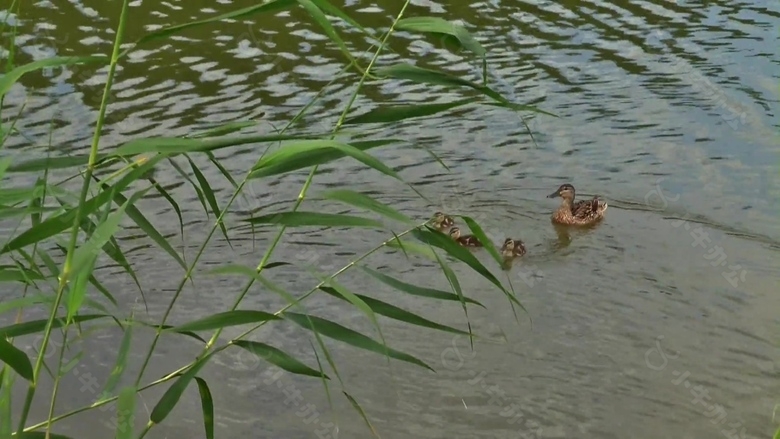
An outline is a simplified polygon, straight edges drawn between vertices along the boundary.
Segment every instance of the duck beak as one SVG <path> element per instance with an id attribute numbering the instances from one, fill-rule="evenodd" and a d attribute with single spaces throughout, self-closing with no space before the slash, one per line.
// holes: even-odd
<path id="1" fill-rule="evenodd" d="M 560 192 L 559 191 L 555 191 L 555 192 L 547 196 L 546 198 L 554 198 L 560 196 Z"/>

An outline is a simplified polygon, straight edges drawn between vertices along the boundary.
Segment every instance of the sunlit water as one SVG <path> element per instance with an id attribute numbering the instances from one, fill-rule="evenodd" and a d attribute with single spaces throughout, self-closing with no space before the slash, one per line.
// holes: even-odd
<path id="1" fill-rule="evenodd" d="M 362 130 L 374 137 L 396 137 L 418 145 L 383 147 L 371 151 L 432 201 L 430 205 L 403 184 L 347 159 L 320 169 L 303 209 L 348 212 L 347 208 L 316 200 L 323 190 L 340 187 L 359 189 L 420 220 L 436 210 L 474 216 L 498 241 L 508 236 L 524 239 L 529 253 L 507 273 L 528 313 L 513 314 L 501 292 L 456 263 L 464 292 L 487 306 L 468 309 L 474 331 L 483 337 L 471 352 L 467 339 L 381 320 L 383 333 L 390 345 L 426 361 L 437 373 L 328 341 L 346 386 L 384 438 L 565 438 L 700 438 L 735 433 L 766 437 L 772 430 L 772 410 L 779 397 L 776 365 L 778 239 L 777 201 L 778 3 L 774 1 L 653 1 L 484 2 L 454 5 L 428 1 L 414 2 L 406 16 L 433 15 L 465 21 L 488 51 L 490 85 L 517 103 L 532 103 L 560 116 L 528 119 L 536 144 L 515 113 L 489 106 L 473 106 L 436 117 Z M 342 69 L 344 59 L 300 9 L 250 20 L 203 27 L 136 49 L 118 69 L 102 150 L 139 136 L 184 135 L 221 123 L 259 118 L 261 124 L 244 132 L 269 133 L 281 127 Z M 337 420 L 340 437 L 368 437 L 368 430 L 334 383 L 332 412 L 320 380 L 283 375 L 273 382 L 275 370 L 229 348 L 203 370 L 215 400 L 218 435 L 262 437 L 325 437 Z M 7 149 L 24 157 L 87 153 L 106 72 L 93 67 L 29 74 L 6 99 L 5 121 L 27 104 Z M 241 212 L 290 209 L 305 177 L 305 173 L 261 180 L 247 187 L 248 199 L 234 205 L 232 250 L 218 231 L 169 319 L 173 324 L 229 308 L 245 282 L 242 278 L 207 276 L 204 272 L 226 262 L 256 266 L 276 230 L 259 228 L 255 237 L 239 221 Z M 18 64 L 54 55 L 109 53 L 120 3 L 91 1 L 24 3 L 16 38 Z M 102 268 L 102 278 L 122 302 L 121 317 L 136 302 L 136 317 L 158 322 L 183 274 L 181 268 L 136 229 L 120 241 L 141 277 L 151 316 L 145 314 L 134 282 L 115 267 Z M 313 254 L 322 273 L 330 273 L 392 235 L 387 231 L 348 231 L 291 228 L 271 260 L 303 263 Z M 141 205 L 153 223 L 192 259 L 215 219 L 206 219 L 194 190 L 171 167 L 161 167 L 154 175 L 178 201 L 187 221 L 182 245 L 177 216 L 165 199 L 149 197 Z M 113 328 L 89 337 L 80 364 L 65 377 L 55 412 L 63 413 L 94 401 L 114 363 L 121 333 Z M 565 181 L 575 184 L 580 196 L 602 195 L 610 204 L 606 220 L 592 231 L 560 235 L 548 220 L 557 202 L 544 197 Z M 196 8 L 184 2 L 134 2 L 125 40 L 137 40 L 144 32 L 246 6 L 250 1 Z M 439 322 L 466 329 L 462 307 L 405 296 L 355 270 L 340 277 L 341 283 Z M 398 32 L 393 44 L 403 57 L 478 81 L 479 65 L 471 58 L 443 50 L 438 40 Z M 373 255 L 365 264 L 411 283 L 447 290 L 446 277 L 429 261 L 388 250 Z M 421 85 L 394 82 L 368 86 L 355 105 L 360 113 L 382 103 L 449 101 L 458 95 Z M 146 437 L 202 437 L 199 395 L 193 384 L 172 414 Z M 329 132 L 355 85 L 353 77 L 336 82 L 303 121 L 310 132 Z M 189 362 L 201 348 L 191 339 L 166 335 L 159 344 L 144 383 Z M 255 335 L 315 366 L 310 334 L 285 323 L 265 326 Z M 378 338 L 366 317 L 330 297 L 316 295 L 305 302 L 310 311 Z M 54 431 L 80 438 L 108 437 L 114 406 L 61 421 Z M 345 10 L 366 26 L 386 28 L 401 5 L 387 0 L 372 5 L 350 1 Z M 266 146 L 254 145 L 218 152 L 223 165 L 239 180 Z M 284 266 L 267 271 L 269 278 L 298 295 L 309 290 L 318 279 Z M 283 304 L 274 294 L 253 286 L 242 307 L 275 311 Z M 148 348 L 150 333 L 138 330 L 124 385 L 131 384 Z M 214 166 L 199 160 L 223 206 L 232 187 Z M 163 390 L 151 389 L 139 401 L 137 427 L 142 428 Z M 39 397 L 34 405 L 33 421 L 44 419 L 49 402 Z M 484 251 L 475 254 L 496 273 L 502 273 Z M 452 169 L 448 173 L 422 146 L 428 147 Z M 222 334 L 225 341 L 243 330 L 233 327 Z"/>

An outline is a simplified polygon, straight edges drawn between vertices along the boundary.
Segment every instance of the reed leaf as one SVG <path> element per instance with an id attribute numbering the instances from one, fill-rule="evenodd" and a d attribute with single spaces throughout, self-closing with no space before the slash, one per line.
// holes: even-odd
<path id="1" fill-rule="evenodd" d="M 311 0 L 296 0 L 302 6 L 322 29 L 332 42 L 336 44 L 344 55 L 345 55 L 350 63 L 358 64 L 349 50 L 343 40 L 320 8 Z"/>
<path id="2" fill-rule="evenodd" d="M 52 433 L 44 431 L 27 431 L 20 434 L 15 434 L 11 437 L 14 439 L 73 439 L 71 437 L 59 434 Z"/>
<path id="3" fill-rule="evenodd" d="M 45 328 L 47 323 L 47 319 L 42 319 L 9 325 L 4 327 L 0 327 L 0 337 L 16 337 L 35 333 L 43 331 Z M 72 320 L 73 323 L 79 323 L 105 317 L 111 317 L 110 315 L 102 314 L 84 314 L 74 316 Z M 54 318 L 51 328 L 56 329 L 62 326 L 65 322 L 65 320 L 61 318 Z"/>
<path id="4" fill-rule="evenodd" d="M 188 155 L 185 154 L 197 179 L 202 191 L 212 210 L 212 212 L 216 218 L 220 218 L 221 214 L 221 209 L 220 209 L 213 190 L 208 181 L 197 166 Z M 218 223 L 223 235 L 231 248 L 233 248 L 229 238 L 226 227 L 223 221 L 219 219 Z"/>
<path id="5" fill-rule="evenodd" d="M 176 405 L 189 384 L 202 368 L 211 358 L 215 352 L 211 352 L 193 363 L 194 364 L 171 385 L 155 406 L 150 415 L 150 421 L 156 424 L 161 423 L 170 413 Z"/>
<path id="6" fill-rule="evenodd" d="M 365 194 L 345 189 L 341 190 L 334 190 L 325 192 L 322 196 L 326 199 L 335 200 L 357 207 L 363 208 L 387 217 L 388 218 L 397 220 L 411 225 L 413 222 L 409 217 L 399 212 L 386 204 L 380 202 Z"/>
<path id="7" fill-rule="evenodd" d="M 315 316 L 289 312 L 285 312 L 281 315 L 286 319 L 291 321 L 304 328 L 325 336 L 365 350 L 388 356 L 398 360 L 421 366 L 435 372 L 432 368 L 422 361 L 410 355 L 381 344 L 370 338 L 358 332 L 331 321 Z"/>
<path id="8" fill-rule="evenodd" d="M 342 226 L 357 227 L 383 227 L 382 223 L 372 219 L 342 214 L 333 214 L 303 211 L 291 211 L 269 214 L 244 220 L 245 221 L 254 224 L 268 224 L 283 225 L 287 227 L 321 226 L 334 227 Z"/>
<path id="9" fill-rule="evenodd" d="M 401 30 L 442 35 L 447 35 L 455 38 L 460 46 L 483 58 L 486 56 L 487 52 L 481 44 L 461 25 L 451 22 L 439 17 L 420 16 L 401 19 L 396 25 L 396 29 Z"/>
<path id="10" fill-rule="evenodd" d="M 132 324 L 128 324 L 123 329 L 123 336 L 119 346 L 116 362 L 97 401 L 101 401 L 110 397 L 119 381 L 126 367 L 128 355 L 130 349 L 132 338 Z M 131 312 L 130 321 L 132 322 L 133 316 Z"/>
<path id="11" fill-rule="evenodd" d="M 84 166 L 88 163 L 89 155 L 73 155 L 75 156 L 54 157 L 38 158 L 16 163 L 8 167 L 7 173 L 19 173 L 36 172 L 48 170 L 61 169 Z M 96 163 L 101 163 L 107 154 L 98 154 Z"/>
<path id="12" fill-rule="evenodd" d="M 315 139 L 321 136 L 279 135 L 266 135 L 264 136 L 248 136 L 210 139 L 210 138 L 162 137 L 147 138 L 132 140 L 118 147 L 112 152 L 111 156 L 125 157 L 143 154 L 157 153 L 172 156 L 197 152 L 212 151 L 229 147 L 254 143 L 276 142 L 286 140 Z"/>
<path id="13" fill-rule="evenodd" d="M 422 287 L 407 283 L 364 266 L 360 266 L 364 271 L 378 280 L 400 291 L 411 295 L 439 300 L 456 301 L 461 301 L 458 295 L 440 290 Z M 463 300 L 468 303 L 474 304 L 486 309 L 484 305 L 473 299 L 464 296 Z"/>
<path id="14" fill-rule="evenodd" d="M 203 420 L 206 439 L 214 439 L 214 407 L 212 395 L 206 381 L 202 378 L 196 376 L 194 379 L 197 383 L 201 402 L 201 407 L 203 416 Z"/>
<path id="15" fill-rule="evenodd" d="M 33 280 L 41 280 L 45 277 L 33 271 L 22 267 L 2 267 L 0 270 L 0 282 L 19 282 L 27 284 L 31 284 Z"/>
<path id="16" fill-rule="evenodd" d="M 468 216 L 460 216 L 468 226 L 471 231 L 480 242 L 484 243 L 485 248 L 488 252 L 501 267 L 503 264 L 503 260 L 496 248 L 495 244 L 485 233 L 479 224 L 472 218 Z"/>
<path id="17" fill-rule="evenodd" d="M 330 379 L 327 374 L 311 368 L 290 355 L 279 349 L 265 343 L 245 340 L 233 340 L 230 343 L 248 351 L 254 354 L 263 360 L 280 368 L 294 374 L 316 377 L 321 377 L 325 379 Z"/>
<path id="18" fill-rule="evenodd" d="M 167 332 L 181 332 L 200 331 L 216 329 L 252 323 L 257 323 L 272 320 L 277 320 L 281 318 L 267 312 L 252 310 L 233 310 L 214 314 L 197 320 L 170 328 L 165 330 Z"/>
<path id="19" fill-rule="evenodd" d="M 23 378 L 31 382 L 33 381 L 33 371 L 32 364 L 25 352 L 19 349 L 12 344 L 4 337 L 0 337 L 0 361 L 9 366 Z"/>
<path id="20" fill-rule="evenodd" d="M 395 122 L 409 119 L 429 116 L 444 112 L 457 107 L 476 102 L 476 98 L 468 98 L 452 102 L 432 104 L 420 104 L 389 106 L 381 106 L 358 116 L 347 119 L 344 123 L 345 125 L 352 124 L 380 123 Z"/>
<path id="21" fill-rule="evenodd" d="M 117 414 L 116 439 L 129 439 L 133 438 L 133 431 L 135 414 L 136 400 L 136 388 L 132 386 L 127 386 L 120 391 L 117 403 Z"/>
<path id="22" fill-rule="evenodd" d="M 420 316 L 405 310 L 389 303 L 360 294 L 354 293 L 354 296 L 361 301 L 374 313 L 410 324 L 462 335 L 469 335 L 467 332 L 431 321 Z M 342 294 L 340 290 L 330 287 L 322 286 L 321 290 L 333 296 L 346 301 L 353 302 Z"/>
<path id="23" fill-rule="evenodd" d="M 17 298 L 5 300 L 0 303 L 0 315 L 10 311 L 16 310 L 43 303 L 53 302 L 53 297 L 36 294 Z"/>
<path id="24" fill-rule="evenodd" d="M 51 57 L 32 62 L 15 68 L 4 74 L 0 79 L 0 98 L 4 97 L 14 84 L 25 74 L 37 70 L 50 67 L 64 66 L 78 64 L 85 64 L 99 62 L 107 63 L 110 58 L 102 56 L 68 57 L 61 56 L 59 57 Z"/>

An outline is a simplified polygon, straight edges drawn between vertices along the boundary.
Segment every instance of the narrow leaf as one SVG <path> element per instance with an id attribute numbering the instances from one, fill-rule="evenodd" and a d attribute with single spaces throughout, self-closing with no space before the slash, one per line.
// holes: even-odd
<path id="1" fill-rule="evenodd" d="M 355 124 L 378 123 L 394 122 L 437 114 L 451 109 L 471 103 L 476 102 L 476 99 L 470 98 L 447 103 L 431 104 L 420 104 L 389 106 L 382 106 L 355 117 L 346 120 L 343 124 Z"/>
<path id="2" fill-rule="evenodd" d="M 136 398 L 136 388 L 131 386 L 123 388 L 118 397 L 117 406 L 117 424 L 116 439 L 129 439 L 133 438 L 133 431 L 135 414 Z"/>
<path id="3" fill-rule="evenodd" d="M 0 337 L 0 361 L 8 365 L 23 378 L 31 382 L 33 381 L 33 371 L 31 363 L 25 352 L 19 349 L 7 341 L 5 337 Z"/>
<path id="4" fill-rule="evenodd" d="M 331 321 L 314 316 L 294 313 L 286 312 L 282 316 L 304 328 L 334 339 L 362 349 L 384 355 L 386 354 L 393 358 L 421 366 L 435 372 L 432 368 L 422 361 L 408 354 L 404 353 L 383 345 L 368 337 L 353 330 Z"/>
<path id="5" fill-rule="evenodd" d="M 204 379 L 196 376 L 195 379 L 198 386 L 201 401 L 201 405 L 206 439 L 214 439 L 214 410 L 213 399 L 207 383 Z"/>
<path id="6" fill-rule="evenodd" d="M 280 317 L 266 312 L 253 310 L 235 310 L 215 314 L 165 330 L 171 332 L 198 331 L 217 329 L 251 323 L 256 323 L 271 320 L 278 320 Z"/>
<path id="7" fill-rule="evenodd" d="M 176 405 L 189 384 L 202 368 L 214 354 L 214 351 L 197 360 L 185 373 L 181 375 L 165 393 L 154 407 L 150 416 L 150 421 L 157 424 L 161 423 L 170 413 Z"/>
<path id="8" fill-rule="evenodd" d="M 41 319 L 0 327 L 0 337 L 17 337 L 43 331 L 46 327 L 47 321 L 46 319 Z M 109 315 L 101 314 L 91 314 L 89 315 L 75 315 L 72 321 L 75 323 L 82 322 L 104 317 L 110 317 Z M 55 318 L 52 327 L 54 329 L 61 327 L 64 323 L 65 320 L 61 318 Z"/>
<path id="9" fill-rule="evenodd" d="M 406 293 L 412 295 L 440 300 L 457 301 L 461 299 L 455 294 L 436 289 L 426 288 L 403 282 L 397 279 L 378 272 L 362 265 L 362 269 L 375 278 L 384 283 L 398 290 Z M 464 297 L 463 301 L 485 308 L 481 303 L 468 297 Z"/>
<path id="10" fill-rule="evenodd" d="M 333 214 L 303 211 L 291 211 L 264 215 L 244 220 L 254 224 L 277 224 L 289 227 L 314 226 L 321 226 L 334 227 L 339 226 L 362 227 L 383 227 L 383 223 L 371 219 L 354 216 L 339 214 Z"/>
<path id="11" fill-rule="evenodd" d="M 476 237 L 479 241 L 485 243 L 485 248 L 491 255 L 497 263 L 501 266 L 503 263 L 503 258 L 501 257 L 494 244 L 486 234 L 479 224 L 472 218 L 468 216 L 460 216 L 468 226 L 471 231 Z"/>
<path id="12" fill-rule="evenodd" d="M 449 35 L 457 39 L 461 46 L 478 56 L 483 57 L 486 55 L 486 51 L 463 26 L 443 19 L 439 17 L 432 17 L 420 16 L 400 19 L 396 25 L 396 29 L 417 32 L 421 32 L 444 35 Z"/>
<path id="13" fill-rule="evenodd" d="M 326 379 L 330 379 L 327 375 L 304 364 L 295 358 L 277 348 L 264 343 L 245 340 L 233 340 L 231 343 L 252 353 L 271 364 L 294 374 L 316 377 L 322 377 Z"/>
<path id="14" fill-rule="evenodd" d="M 215 218 L 219 218 L 221 214 L 221 209 L 220 209 L 214 193 L 208 181 L 197 166 L 188 155 L 187 158 L 205 196 L 211 208 Z M 231 247 L 232 248 L 224 222 L 219 219 L 219 226 L 226 240 Z"/>
<path id="15" fill-rule="evenodd" d="M 410 218 L 387 205 L 379 202 L 367 195 L 357 192 L 349 190 L 333 190 L 323 194 L 324 198 L 335 200 L 358 207 L 366 209 L 396 220 L 409 224 L 415 223 Z"/>
<path id="16" fill-rule="evenodd" d="M 99 62 L 108 63 L 108 57 L 104 56 L 88 56 L 86 57 L 49 57 L 17 67 L 0 77 L 0 97 L 3 97 L 11 88 L 24 74 L 37 70 L 49 67 L 52 67 Z"/>
<path id="17" fill-rule="evenodd" d="M 115 365 L 109 376 L 105 386 L 98 399 L 101 400 L 109 398 L 116 387 L 126 367 L 128 355 L 130 349 L 132 337 L 132 324 L 128 324 L 123 328 L 124 332 L 122 340 L 120 344 Z M 129 320 L 132 322 L 132 313 Z"/>
<path id="18" fill-rule="evenodd" d="M 272 135 L 268 136 L 249 136 L 218 138 L 214 139 L 208 138 L 161 137 L 136 139 L 122 145 L 112 151 L 111 156 L 131 156 L 140 154 L 159 153 L 171 156 L 179 154 L 210 151 L 240 145 L 267 142 L 276 142 L 286 140 L 294 140 L 319 137 L 318 136 L 282 135 Z"/>

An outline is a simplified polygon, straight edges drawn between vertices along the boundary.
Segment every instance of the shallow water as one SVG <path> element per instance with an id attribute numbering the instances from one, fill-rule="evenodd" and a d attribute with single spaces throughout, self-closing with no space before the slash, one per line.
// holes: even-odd
<path id="1" fill-rule="evenodd" d="M 778 392 L 776 335 L 778 250 L 777 183 L 778 24 L 780 4 L 772 1 L 654 1 L 484 2 L 454 5 L 416 0 L 406 13 L 464 20 L 489 52 L 490 85 L 516 102 L 532 103 L 561 117 L 532 117 L 533 143 L 516 114 L 489 106 L 472 106 L 440 116 L 363 130 L 374 136 L 398 138 L 430 148 L 452 169 L 448 172 L 420 147 L 391 146 L 371 151 L 432 201 L 428 204 L 402 183 L 345 159 L 320 170 L 303 209 L 340 212 L 348 209 L 315 200 L 325 189 L 344 187 L 362 190 L 418 219 L 438 210 L 473 216 L 500 241 L 507 235 L 523 239 L 529 252 L 507 274 L 528 314 L 518 310 L 517 322 L 504 296 L 461 264 L 455 264 L 464 291 L 488 308 L 468 308 L 473 330 L 483 337 L 471 352 L 466 338 L 380 321 L 389 345 L 426 361 L 437 373 L 329 342 L 348 391 L 360 402 L 382 437 L 589 438 L 713 437 L 744 425 L 746 437 L 769 436 Z M 260 125 L 245 132 L 268 133 L 280 128 L 341 69 L 344 60 L 301 10 L 201 28 L 136 49 L 118 71 L 107 131 L 100 146 L 107 149 L 137 136 L 184 135 L 218 123 L 260 118 Z M 367 437 L 368 429 L 333 384 L 333 413 L 319 381 L 282 375 L 276 383 L 247 355 L 228 349 L 203 370 L 215 399 L 218 435 L 263 437 L 312 437 L 337 415 L 340 437 Z M 106 70 L 85 69 L 28 74 L 6 99 L 5 118 L 27 105 L 8 149 L 28 157 L 46 155 L 50 122 L 54 118 L 52 155 L 87 153 Z M 109 53 L 118 19 L 118 3 L 91 1 L 24 4 L 17 35 L 19 64 L 53 55 Z M 232 249 L 217 232 L 199 266 L 202 272 L 185 289 L 170 319 L 175 324 L 230 307 L 244 282 L 238 278 L 206 276 L 205 271 L 225 262 L 257 265 L 276 230 L 259 229 L 255 237 L 233 216 Z M 304 262 L 306 251 L 318 255 L 317 268 L 328 274 L 391 236 L 387 231 L 340 231 L 303 228 L 289 231 L 272 260 Z M 136 305 L 137 317 L 157 321 L 183 276 L 182 269 L 135 229 L 121 242 L 142 278 L 151 316 Z M 101 381 L 110 373 L 121 334 L 113 329 L 89 339 L 79 367 L 64 380 L 57 413 L 82 406 L 97 397 L 88 373 Z M 565 181 L 576 185 L 579 196 L 601 195 L 610 203 L 606 220 L 595 229 L 564 236 L 549 224 L 556 201 L 544 197 Z M 135 2 L 125 40 L 136 40 L 146 31 L 244 7 L 248 2 L 193 8 L 181 3 Z M 341 283 L 444 324 L 465 328 L 462 307 L 404 296 L 356 271 L 340 276 Z M 393 43 L 401 56 L 477 80 L 480 67 L 474 60 L 443 50 L 437 40 L 398 32 Z M 211 226 L 192 187 L 170 168 L 160 168 L 154 175 L 176 197 L 186 218 L 184 252 L 190 262 Z M 366 264 L 412 283 L 448 290 L 447 280 L 431 262 L 388 250 L 373 255 Z M 290 209 L 305 177 L 307 172 L 253 183 L 236 211 Z M 454 100 L 456 95 L 420 85 L 395 83 L 368 87 L 355 105 L 361 113 L 380 103 Z M 200 437 L 203 433 L 198 392 L 192 387 L 166 422 L 153 428 L 147 438 Z M 194 340 L 164 337 L 145 375 L 146 382 L 188 362 L 200 350 Z M 304 121 L 310 131 L 329 132 L 354 86 L 354 78 L 337 82 Z M 267 340 L 313 366 L 309 334 L 286 323 L 265 326 L 254 339 Z M 377 337 L 366 317 L 322 294 L 306 301 L 310 311 Z M 65 419 L 57 432 L 84 438 L 110 435 L 111 409 Z M 384 0 L 370 5 L 349 1 L 345 11 L 366 26 L 386 27 L 401 5 Z M 170 205 L 160 197 L 143 200 L 144 211 L 163 234 L 177 234 L 180 226 Z M 219 152 L 223 165 L 239 179 L 266 146 L 252 145 Z M 317 280 L 285 266 L 267 271 L 270 279 L 296 293 L 307 291 Z M 126 307 L 139 300 L 131 279 L 108 266 L 101 275 Z M 276 311 L 282 302 L 255 286 L 241 307 Z M 137 372 L 151 336 L 141 330 L 135 335 L 127 385 Z M 200 161 L 223 206 L 232 188 L 213 165 Z M 139 401 L 139 429 L 163 391 L 152 388 Z M 44 419 L 48 405 L 36 400 L 34 420 Z M 475 253 L 494 273 L 501 273 L 485 252 Z M 726 278 L 729 266 L 746 274 L 735 282 Z M 234 328 L 223 332 L 223 341 L 242 332 Z M 311 421 L 308 403 L 321 415 Z"/>

